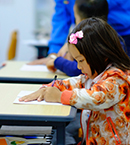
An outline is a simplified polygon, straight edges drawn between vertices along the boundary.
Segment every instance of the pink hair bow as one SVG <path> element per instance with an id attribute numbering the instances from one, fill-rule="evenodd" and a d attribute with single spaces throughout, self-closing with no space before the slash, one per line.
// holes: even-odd
<path id="1" fill-rule="evenodd" d="M 81 39 L 82 37 L 83 39 L 83 32 L 82 31 L 78 31 L 74 34 L 73 32 L 70 36 L 70 40 L 68 41 L 72 44 L 77 44 L 77 38 Z"/>

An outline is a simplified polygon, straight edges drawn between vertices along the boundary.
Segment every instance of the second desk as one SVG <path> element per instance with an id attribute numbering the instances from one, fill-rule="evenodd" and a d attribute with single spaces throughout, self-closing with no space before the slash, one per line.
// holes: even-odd
<path id="1" fill-rule="evenodd" d="M 62 74 L 58 72 L 54 73 L 48 72 L 31 71 L 22 71 L 20 70 L 23 65 L 27 63 L 28 62 L 20 61 L 7 61 L 5 66 L 0 69 L 0 82 L 11 83 L 24 83 L 43 84 L 48 83 L 52 81 L 55 75 L 57 75 L 58 79 L 63 79 L 68 78 L 68 76 L 64 74 Z"/>

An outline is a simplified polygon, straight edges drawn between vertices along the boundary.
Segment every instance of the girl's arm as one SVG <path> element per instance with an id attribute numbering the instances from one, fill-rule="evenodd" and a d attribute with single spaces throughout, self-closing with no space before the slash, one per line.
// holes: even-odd
<path id="1" fill-rule="evenodd" d="M 89 90 L 84 88 L 82 89 L 75 89 L 72 91 L 64 90 L 66 91 L 62 92 L 61 98 L 61 102 L 64 104 L 72 105 L 76 107 L 82 109 L 80 108 L 92 110 L 97 110 L 109 108 L 120 101 L 125 97 L 126 97 L 126 91 L 127 91 L 129 87 L 125 80 L 112 76 L 114 77 L 110 77 L 105 80 L 103 80 L 93 85 Z"/>
<path id="2" fill-rule="evenodd" d="M 82 88 L 86 80 L 86 76 L 80 75 L 81 76 L 71 78 L 64 80 L 56 80 L 52 88 L 52 84 L 53 82 L 49 84 L 45 85 L 43 85 L 40 89 L 33 93 L 25 96 L 19 99 L 19 101 L 24 101 L 26 102 L 36 100 L 41 101 L 45 99 L 48 102 L 61 102 L 61 95 L 63 91 L 67 90 L 71 90 L 71 91 L 75 88 Z"/>
<path id="3" fill-rule="evenodd" d="M 76 77 L 72 77 L 62 80 L 56 80 L 54 86 L 55 87 L 57 87 L 60 91 L 64 92 L 62 91 L 69 90 L 73 90 L 75 88 L 83 88 L 85 85 L 85 83 L 88 77 L 85 77 L 87 76 L 80 74 L 82 75 L 80 75 Z M 43 86 L 43 88 L 46 87 L 51 87 L 52 86 L 52 82 L 48 84 L 43 84 L 42 88 Z"/>

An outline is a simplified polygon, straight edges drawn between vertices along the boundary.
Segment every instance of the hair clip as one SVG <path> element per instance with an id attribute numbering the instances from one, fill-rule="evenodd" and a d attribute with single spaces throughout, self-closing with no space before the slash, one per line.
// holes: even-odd
<path id="1" fill-rule="evenodd" d="M 79 39 L 83 38 L 83 32 L 82 31 L 78 31 L 74 34 L 73 32 L 70 36 L 70 41 L 69 39 L 70 44 L 77 44 L 78 41 L 77 40 L 78 37 Z"/>

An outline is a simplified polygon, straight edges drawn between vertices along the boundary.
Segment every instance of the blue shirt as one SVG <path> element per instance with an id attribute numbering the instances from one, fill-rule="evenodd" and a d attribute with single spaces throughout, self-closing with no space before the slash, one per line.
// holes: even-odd
<path id="1" fill-rule="evenodd" d="M 48 54 L 53 53 L 58 53 L 58 52 L 60 49 L 64 44 L 67 38 L 69 31 L 70 26 L 75 23 L 74 13 L 73 8 L 75 1 L 76 0 L 55 0 L 56 5 L 55 8 L 55 12 L 52 19 L 52 28 L 51 37 L 49 43 L 49 49 Z"/>
<path id="2" fill-rule="evenodd" d="M 108 21 L 109 24 L 122 36 L 126 35 L 130 35 L 130 0 L 107 0 L 109 8 Z"/>
<path id="3" fill-rule="evenodd" d="M 54 63 L 54 67 L 60 70 L 65 73 L 69 76 L 77 76 L 82 73 L 81 70 L 80 71 L 77 67 L 77 63 L 74 59 L 74 61 L 70 61 L 62 57 L 57 57 L 59 58 L 55 59 Z"/>

